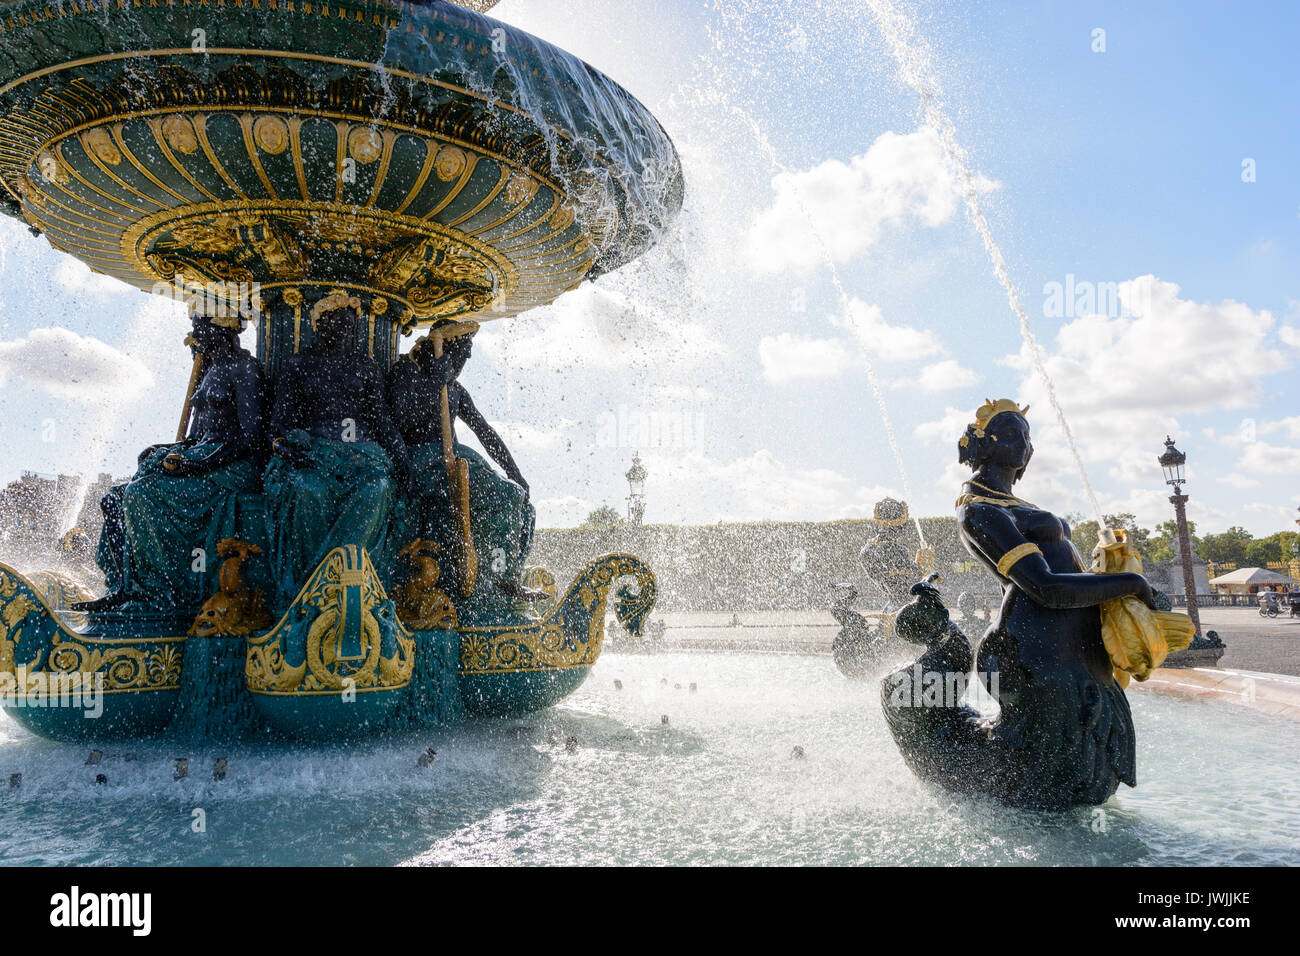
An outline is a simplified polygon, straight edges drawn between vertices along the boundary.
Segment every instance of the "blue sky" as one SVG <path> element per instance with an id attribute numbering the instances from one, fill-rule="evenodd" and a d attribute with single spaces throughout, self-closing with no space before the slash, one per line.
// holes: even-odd
<path id="1" fill-rule="evenodd" d="M 577 53 L 640 96 L 677 141 L 688 179 L 688 202 L 677 228 L 646 258 L 545 308 L 482 332 L 465 379 L 481 408 L 502 427 L 532 485 L 543 525 L 565 525 L 627 494 L 622 474 L 637 450 L 650 470 L 648 520 L 665 522 L 854 517 L 902 485 L 863 365 L 863 345 L 879 379 L 918 511 L 948 514 L 962 476 L 954 461 L 959 429 L 986 395 L 1031 401 L 1037 453 L 1022 494 L 1059 512 L 1088 510 L 1081 482 L 1022 349 L 1015 322 L 941 152 L 866 2 L 502 1 L 493 15 Z M 1241 523 L 1258 535 L 1293 527 L 1300 501 L 1300 122 L 1300 73 L 1291 64 L 1300 18 L 1294 5 L 899 3 L 914 23 L 958 138 L 984 185 L 980 197 L 1048 361 L 1103 510 L 1133 510 L 1150 525 L 1170 515 L 1155 460 L 1169 431 L 1189 455 L 1191 514 L 1206 531 Z M 137 449 L 171 434 L 184 386 L 183 320 L 136 291 L 116 291 L 8 222 L 0 224 L 0 376 L 7 479 L 21 471 L 129 470 Z M 1052 314 L 1044 286 L 1125 284 L 1133 315 Z M 58 348 L 73 349 L 86 387 L 58 378 Z M 837 290 L 821 248 L 828 250 L 849 305 Z M 1105 30 L 1105 52 L 1093 52 L 1095 29 Z M 1254 182 L 1242 182 L 1245 159 L 1254 160 Z"/>

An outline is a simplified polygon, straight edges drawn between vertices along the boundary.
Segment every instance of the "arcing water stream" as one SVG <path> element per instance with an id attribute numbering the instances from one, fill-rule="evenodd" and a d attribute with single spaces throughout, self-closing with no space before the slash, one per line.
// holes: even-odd
<path id="1" fill-rule="evenodd" d="M 804 203 L 795 181 L 791 177 L 790 184 L 796 201 L 816 241 L 835 288 L 841 309 L 857 344 L 868 382 L 879 410 L 889 445 L 895 461 L 903 489 L 922 548 L 928 547 L 903 459 L 896 437 L 886 401 L 875 370 L 866 336 L 852 316 L 851 300 L 843 284 L 838 270 L 824 237 L 818 229 L 814 218 Z M 770 141 L 750 115 L 732 103 L 730 110 L 749 124 L 755 138 L 766 152 L 774 168 L 780 172 L 788 175 L 790 171 L 780 162 Z"/>
<path id="2" fill-rule="evenodd" d="M 1021 337 L 1027 346 L 1068 444 L 1099 527 L 1105 526 L 1100 507 L 1072 432 L 1056 394 L 1053 382 L 1048 372 L 1043 350 L 1031 328 L 1017 289 L 1011 278 L 1000 248 L 995 240 L 979 199 L 976 178 L 965 151 L 957 140 L 955 127 L 942 106 L 940 84 L 930 64 L 930 56 L 924 41 L 917 37 L 913 19 L 903 12 L 893 0 L 866 0 L 898 65 L 899 76 L 919 95 L 926 123 L 937 133 L 951 168 L 957 174 L 968 212 L 988 255 L 994 274 L 1005 291 L 1011 308 L 1017 318 Z"/>

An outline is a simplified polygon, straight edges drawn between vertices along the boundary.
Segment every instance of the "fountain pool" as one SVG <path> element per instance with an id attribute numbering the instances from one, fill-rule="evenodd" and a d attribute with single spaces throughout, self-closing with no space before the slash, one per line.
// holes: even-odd
<path id="1" fill-rule="evenodd" d="M 0 859 L 9 864 L 805 864 L 907 864 L 1294 865 L 1300 862 L 1300 742 L 1290 722 L 1234 708 L 1133 691 L 1130 696 L 1138 730 L 1138 789 L 1124 789 L 1104 806 L 1063 813 L 1021 813 L 981 802 L 957 802 L 920 784 L 904 764 L 886 730 L 874 682 L 845 682 L 829 658 L 724 654 L 610 655 L 601 656 L 587 682 L 563 704 L 525 718 L 482 722 L 373 742 L 366 748 L 185 747 L 163 741 L 107 747 L 98 766 L 85 766 L 88 748 L 43 741 L 0 717 L 0 783 L 21 771 L 21 787 L 0 790 Z M 212 759 L 229 757 L 228 778 L 211 781 Z M 173 781 L 173 759 L 189 757 L 190 776 Z M 417 756 L 430 745 L 438 752 L 432 766 L 417 768 Z"/>

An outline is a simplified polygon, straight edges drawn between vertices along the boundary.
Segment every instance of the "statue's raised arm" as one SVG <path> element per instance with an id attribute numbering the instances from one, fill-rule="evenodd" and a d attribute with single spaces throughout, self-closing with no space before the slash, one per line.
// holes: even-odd
<path id="1" fill-rule="evenodd" d="M 468 425 L 489 455 L 503 470 L 508 478 L 523 489 L 525 502 L 529 495 L 529 487 L 512 455 L 497 431 L 478 410 L 467 390 L 460 385 L 458 407 L 458 417 Z"/>
<path id="2" fill-rule="evenodd" d="M 422 340 L 389 371 L 389 397 L 411 456 L 413 491 L 409 502 L 408 525 L 410 537 L 435 541 L 442 549 L 453 553 L 456 533 L 446 471 L 444 441 L 450 441 L 456 459 L 467 462 L 469 524 L 481 569 L 480 584 L 476 585 L 464 613 L 472 617 L 478 604 L 490 605 L 495 591 L 520 603 L 518 609 L 524 611 L 527 601 L 539 596 L 521 586 L 520 578 L 532 541 L 536 518 L 525 479 L 503 440 L 477 408 L 466 390 L 457 380 L 472 355 L 472 339 L 479 326 L 473 323 L 460 323 L 438 330 L 445 344 L 441 355 L 436 355 L 432 335 Z M 482 456 L 456 440 L 455 424 L 458 419 L 469 426 L 490 456 L 507 473 L 502 478 Z M 440 402 L 443 388 L 447 393 L 449 435 L 445 436 Z"/>

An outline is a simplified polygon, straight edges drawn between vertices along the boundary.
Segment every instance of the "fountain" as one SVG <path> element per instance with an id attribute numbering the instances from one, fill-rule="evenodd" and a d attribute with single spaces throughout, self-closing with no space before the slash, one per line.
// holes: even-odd
<path id="1" fill-rule="evenodd" d="M 631 554 L 596 558 L 562 595 L 543 568 L 504 582 L 492 548 L 479 559 L 473 539 L 511 530 L 526 558 L 527 493 L 508 519 L 497 512 L 493 479 L 449 433 L 465 394 L 447 368 L 456 337 L 534 307 L 641 255 L 680 208 L 684 184 L 673 143 L 646 109 L 610 79 L 555 47 L 462 5 L 374 0 L 273 0 L 247 5 L 20 2 L 0 4 L 0 176 L 3 210 L 94 270 L 146 291 L 188 299 L 195 317 L 194 369 L 176 443 L 145 454 L 136 480 L 108 495 L 101 559 L 117 592 L 85 606 L 88 621 L 76 627 L 35 583 L 0 565 L 0 668 L 25 700 L 10 715 L 36 733 L 66 739 L 160 733 L 255 734 L 267 729 L 323 739 L 547 706 L 579 686 L 600 653 L 608 595 L 622 576 L 637 583 L 617 590 L 617 618 L 636 633 L 655 600 L 654 574 Z M 383 438 L 431 408 L 436 436 L 439 387 L 391 424 L 384 412 L 346 413 L 328 441 L 301 423 L 357 374 L 381 375 L 399 362 L 401 338 L 425 331 L 427 373 L 440 381 L 446 474 L 439 453 L 411 479 L 400 439 Z M 459 525 L 439 546 L 420 530 L 401 540 L 405 500 L 364 505 L 376 533 L 335 525 L 307 547 L 300 538 L 305 506 L 348 510 L 358 499 L 328 498 L 311 476 L 329 471 L 346 486 L 425 491 L 432 479 Z M 103 719 L 84 721 L 76 709 L 35 706 L 40 698 L 102 686 Z M 220 343 L 251 321 L 256 324 L 256 361 Z M 232 387 L 234 408 L 262 410 L 214 425 Z M 264 495 L 259 478 L 264 438 L 276 438 Z M 223 481 L 221 516 L 199 516 Z M 247 368 L 242 385 L 221 386 L 226 368 Z M 386 443 L 365 472 L 358 454 Z M 148 525 L 151 553 L 135 553 Z M 394 572 L 401 544 L 406 575 Z"/>
<path id="2" fill-rule="evenodd" d="M 1085 573 L 1063 520 L 1012 494 L 1012 485 L 1022 477 L 1033 455 L 1026 409 L 1004 398 L 981 406 L 959 442 L 959 459 L 974 471 L 956 502 L 962 544 L 1001 581 L 1005 595 L 997 616 L 977 643 L 952 624 L 937 591 L 929 581 L 913 585 L 914 600 L 897 615 L 896 629 L 908 640 L 926 647 L 924 654 L 882 680 L 882 701 L 887 721 L 902 754 L 918 775 L 962 795 L 985 795 L 1012 806 L 1054 810 L 1106 802 L 1122 783 L 1136 787 L 1135 727 L 1124 689 L 1131 677 L 1143 682 L 1171 650 L 1186 648 L 1195 631 L 1188 616 L 1156 610 L 1158 597 L 1141 573 L 1141 562 L 1121 535 L 1099 543 L 1095 573 Z M 992 715 L 973 705 L 966 695 L 970 676 L 1000 706 Z"/>
<path id="3" fill-rule="evenodd" d="M 268 501 L 255 491 L 235 495 L 234 534 L 213 544 L 203 607 L 90 611 L 84 625 L 9 568 L 0 575 L 0 682 L 41 674 L 46 694 L 28 692 L 0 725 L 0 774 L 9 773 L 5 859 L 17 863 L 552 863 L 1141 864 L 1294 863 L 1300 848 L 1289 791 L 1297 740 L 1263 715 L 1148 694 L 1131 694 L 1138 764 L 1159 785 L 1118 792 L 1104 808 L 1092 806 L 1115 781 L 1099 771 L 1080 795 L 1052 778 L 994 806 L 926 785 L 946 773 L 921 721 L 954 715 L 878 708 L 824 658 L 733 654 L 601 655 L 607 604 L 636 632 L 654 601 L 654 576 L 631 554 L 601 557 L 563 593 L 544 567 L 522 572 L 531 610 L 470 585 L 468 538 L 479 544 L 471 471 L 467 537 L 422 528 L 383 552 L 342 541 L 285 593 L 274 582 Z M 417 7 L 390 1 L 127 5 L 0 3 L 0 170 L 11 212 L 96 268 L 152 292 L 218 293 L 213 318 L 256 322 L 260 366 L 277 376 L 328 338 L 337 312 L 347 313 L 348 356 L 398 368 L 401 337 L 426 331 L 415 361 L 455 406 L 455 359 L 473 323 L 508 317 L 639 255 L 680 204 L 681 180 L 672 146 L 652 118 L 609 80 L 550 46 L 446 2 Z M 889 546 L 885 529 L 864 559 L 875 570 L 908 569 L 891 582 L 903 637 L 954 654 L 960 638 L 914 557 Z M 175 840 L 177 802 L 222 822 L 200 841 Z M 23 728 L 52 737 L 125 736 L 132 742 L 101 749 L 52 747 Z M 280 734 L 343 741 L 377 729 L 365 747 L 280 747 Z M 84 672 L 92 661 L 104 689 L 59 686 L 49 675 Z M 75 689 L 91 721 L 79 709 L 26 706 Z M 1014 767 L 1005 784 L 1024 783 L 1024 768 L 1075 769 L 1064 759 Z M 464 453 L 453 446 L 449 482 L 459 505 Z M 950 655 L 932 669 L 965 677 L 974 661 Z M 949 780 L 978 776 L 969 758 L 951 759 Z M 486 524 L 489 537 L 522 530 L 514 518 Z M 895 665 L 879 655 L 861 668 L 867 678 Z M 908 501 L 907 477 L 892 432 L 888 436 Z M 495 559 L 477 554 L 480 588 Z M 864 347 L 868 379 L 889 425 Z M 377 805 L 394 825 L 375 826 Z"/>

